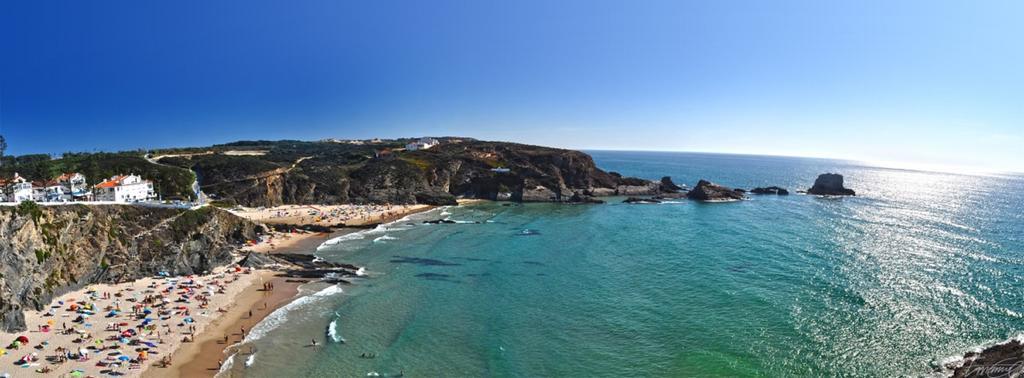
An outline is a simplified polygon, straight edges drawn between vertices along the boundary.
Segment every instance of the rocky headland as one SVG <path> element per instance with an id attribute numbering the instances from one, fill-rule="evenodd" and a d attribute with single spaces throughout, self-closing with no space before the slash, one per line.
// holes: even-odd
<path id="1" fill-rule="evenodd" d="M 160 163 L 194 171 L 203 191 L 219 202 L 254 207 L 269 207 L 287 204 L 409 204 L 454 205 L 459 198 L 536 202 L 601 203 L 596 197 L 623 195 L 656 195 L 664 191 L 671 192 L 682 189 L 669 180 L 660 182 L 628 177 L 598 169 L 590 155 L 577 151 L 512 143 L 479 141 L 468 138 L 441 138 L 439 145 L 425 150 L 407 151 L 400 142 L 358 145 L 326 142 L 270 141 L 240 142 L 172 154 L 155 158 Z M 237 149 L 259 151 L 248 155 L 238 155 Z"/>

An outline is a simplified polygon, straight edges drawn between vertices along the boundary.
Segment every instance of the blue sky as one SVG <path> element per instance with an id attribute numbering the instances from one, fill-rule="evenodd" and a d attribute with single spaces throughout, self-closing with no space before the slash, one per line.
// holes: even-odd
<path id="1" fill-rule="evenodd" d="M 576 148 L 702 151 L 848 158 L 908 165 L 952 166 L 1024 172 L 1024 48 L 1024 3 L 944 1 L 515 1 L 321 1 L 174 1 L 4 2 L 0 7 L 0 134 L 7 136 L 10 154 L 201 145 L 244 139 L 301 139 L 457 135 Z"/>

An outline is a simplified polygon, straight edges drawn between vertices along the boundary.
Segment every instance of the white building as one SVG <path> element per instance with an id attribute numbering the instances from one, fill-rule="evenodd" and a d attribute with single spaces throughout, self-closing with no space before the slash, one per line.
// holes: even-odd
<path id="1" fill-rule="evenodd" d="M 64 188 L 57 180 L 52 180 L 42 184 L 41 187 L 43 190 L 42 201 L 49 202 L 65 202 L 70 200 L 70 196 L 65 196 Z"/>
<path id="2" fill-rule="evenodd" d="M 65 173 L 55 179 L 62 187 L 63 196 L 65 201 L 86 201 L 92 199 L 93 194 L 90 190 L 87 184 L 85 176 L 79 173 L 73 172 L 71 173 Z"/>
<path id="3" fill-rule="evenodd" d="M 29 181 L 15 173 L 10 185 L 10 199 L 14 202 L 33 201 L 33 187 L 32 182 Z"/>
<path id="4" fill-rule="evenodd" d="M 409 151 L 425 150 L 431 148 L 440 144 L 439 140 L 432 138 L 422 138 L 417 141 L 410 143 L 406 145 L 406 150 Z"/>
<path id="5" fill-rule="evenodd" d="M 94 195 L 96 200 L 101 201 L 122 202 L 127 203 L 151 200 L 156 198 L 152 182 L 148 180 L 143 180 L 140 176 L 134 175 L 119 175 L 106 180 L 94 186 Z"/>

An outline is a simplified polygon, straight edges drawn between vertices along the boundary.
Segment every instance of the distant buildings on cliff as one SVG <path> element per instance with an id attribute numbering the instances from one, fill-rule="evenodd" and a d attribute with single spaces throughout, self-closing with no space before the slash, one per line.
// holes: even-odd
<path id="1" fill-rule="evenodd" d="M 0 178 L 0 202 L 14 202 L 19 203 L 24 201 L 45 202 L 78 202 L 97 201 L 127 203 L 150 201 L 157 198 L 152 182 L 134 174 L 114 176 L 90 187 L 87 182 L 86 177 L 80 173 L 72 172 L 63 174 L 51 180 L 41 181 L 32 181 L 25 178 L 16 173 L 10 178 Z"/>
<path id="2" fill-rule="evenodd" d="M 439 140 L 432 138 L 421 138 L 417 141 L 406 144 L 406 150 L 409 151 L 426 150 L 440 144 Z"/>

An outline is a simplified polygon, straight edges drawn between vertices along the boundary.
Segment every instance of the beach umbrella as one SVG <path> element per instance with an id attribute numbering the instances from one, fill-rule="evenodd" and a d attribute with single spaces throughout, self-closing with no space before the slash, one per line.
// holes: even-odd
<path id="1" fill-rule="evenodd" d="M 130 361 L 131 359 L 131 358 L 125 355 L 123 355 L 118 357 L 118 360 L 123 361 Z"/>
<path id="2" fill-rule="evenodd" d="M 22 344 L 28 343 L 29 341 L 28 337 L 23 335 L 20 336 L 16 338 L 16 341 L 23 343 Z"/>
<path id="3" fill-rule="evenodd" d="M 82 377 L 83 375 L 83 371 L 81 370 L 77 370 L 77 369 L 73 371 L 70 374 L 71 377 Z"/>

